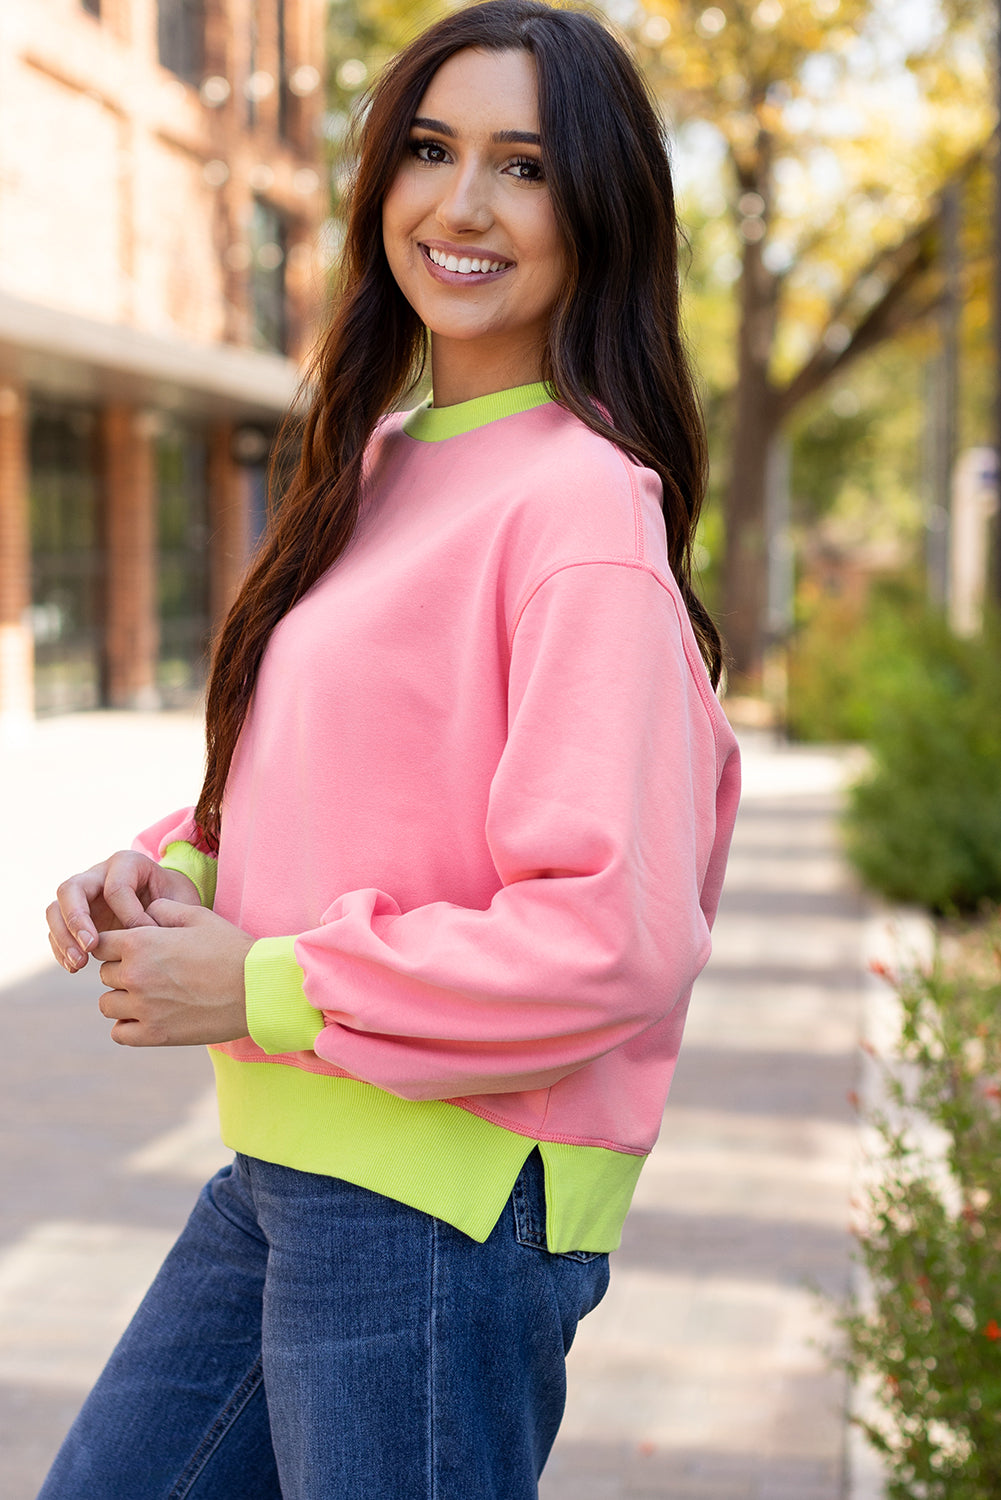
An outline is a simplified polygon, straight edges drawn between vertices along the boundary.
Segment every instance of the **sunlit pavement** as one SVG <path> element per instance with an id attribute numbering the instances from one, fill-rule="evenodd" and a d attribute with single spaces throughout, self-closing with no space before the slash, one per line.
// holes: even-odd
<path id="1" fill-rule="evenodd" d="M 201 1048 L 130 1052 L 112 1045 L 94 1002 L 101 988 L 94 966 L 73 977 L 56 966 L 47 946 L 44 912 L 59 879 L 130 843 L 135 831 L 193 798 L 202 763 L 201 724 L 191 715 L 87 714 L 45 721 L 0 745 L 0 819 L 5 857 L 0 873 L 0 1493 L 4 1500 L 32 1500 L 66 1428 L 190 1208 L 199 1185 L 227 1155 L 216 1138 L 209 1100 L 211 1068 Z"/>
<path id="2" fill-rule="evenodd" d="M 858 1042 L 867 992 L 866 949 L 873 936 L 873 913 L 844 867 L 837 845 L 836 814 L 856 757 L 773 744 L 763 737 L 744 736 L 745 791 L 710 965 L 695 989 L 683 1051 L 657 1148 L 643 1173 L 604 1304 L 581 1327 L 573 1354 L 567 1417 L 540 1492 L 546 1500 L 843 1500 L 875 1500 L 879 1488 L 858 1458 L 848 1465 L 845 1378 L 832 1369 L 825 1351 L 833 1345 L 829 1300 L 844 1297 L 850 1274 L 849 1202 L 858 1165 L 857 1128 L 849 1096 L 856 1084 Z"/>
<path id="3" fill-rule="evenodd" d="M 845 1386 L 824 1355 L 831 1338 L 827 1297 L 842 1297 L 849 1277 L 849 1204 L 859 1148 L 849 1094 L 855 1085 L 871 914 L 838 857 L 834 820 L 846 771 L 846 757 L 745 737 L 745 795 L 711 965 L 696 988 L 682 1057 L 658 1147 L 644 1170 L 605 1302 L 581 1327 L 571 1358 L 568 1413 L 540 1491 L 545 1500 L 859 1500 L 864 1489 L 846 1473 Z M 215 1136 L 207 1060 L 199 1048 L 131 1053 L 114 1047 L 94 1006 L 96 975 L 67 976 L 49 962 L 41 914 L 59 878 L 128 842 L 136 829 L 193 797 L 200 778 L 201 730 L 190 715 L 93 715 L 47 721 L 0 751 L 5 849 L 0 908 L 0 1134 L 0 1470 L 4 1500 L 31 1500 L 64 1430 L 190 1206 L 198 1185 L 226 1155 Z"/>

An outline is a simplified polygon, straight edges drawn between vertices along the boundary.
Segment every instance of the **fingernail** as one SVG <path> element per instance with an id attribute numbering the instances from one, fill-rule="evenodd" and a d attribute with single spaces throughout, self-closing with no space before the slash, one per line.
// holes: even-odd
<path id="1" fill-rule="evenodd" d="M 73 965 L 79 965 L 83 960 L 83 956 L 76 948 L 70 947 L 67 951 L 67 956 Z"/>
<path id="2" fill-rule="evenodd" d="M 76 935 L 81 948 L 85 951 L 89 948 L 92 940 L 90 935 L 81 929 Z"/>

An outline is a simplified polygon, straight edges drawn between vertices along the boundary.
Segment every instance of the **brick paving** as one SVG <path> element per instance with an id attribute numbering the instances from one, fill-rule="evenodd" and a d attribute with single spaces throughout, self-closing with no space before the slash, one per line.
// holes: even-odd
<path id="1" fill-rule="evenodd" d="M 838 856 L 834 824 L 844 759 L 746 738 L 746 790 L 712 962 L 696 989 L 685 1045 L 658 1148 L 644 1170 L 605 1302 L 581 1327 L 570 1361 L 567 1418 L 540 1490 L 546 1500 L 862 1500 L 846 1469 L 845 1385 L 823 1356 L 830 1334 L 827 1296 L 842 1296 L 849 1277 L 848 1202 L 857 1155 L 857 1133 L 849 1105 L 865 994 L 866 907 Z M 130 1054 L 108 1046 L 85 979 L 45 967 L 38 911 L 55 877 L 125 839 L 130 830 L 180 802 L 197 780 L 201 754 L 197 723 L 184 716 L 92 715 L 40 724 L 22 745 L 0 746 L 0 783 L 22 791 L 4 810 L 26 858 L 0 875 L 0 1426 L 4 1500 L 30 1500 L 65 1427 L 221 1149 L 214 1139 L 207 1064 L 200 1049 Z"/>
<path id="2" fill-rule="evenodd" d="M 849 1278 L 848 1207 L 858 1144 L 848 1094 L 854 1085 L 864 993 L 864 949 L 867 911 L 838 854 L 835 823 L 845 759 L 745 738 L 745 793 L 710 965 L 696 987 L 682 1056 L 657 1148 L 643 1173 L 604 1304 L 581 1326 L 571 1359 L 568 1413 L 541 1488 L 543 1500 L 837 1500 L 853 1492 L 846 1464 L 844 1379 L 830 1369 L 822 1349 L 831 1342 L 826 1297 L 843 1297 Z"/>

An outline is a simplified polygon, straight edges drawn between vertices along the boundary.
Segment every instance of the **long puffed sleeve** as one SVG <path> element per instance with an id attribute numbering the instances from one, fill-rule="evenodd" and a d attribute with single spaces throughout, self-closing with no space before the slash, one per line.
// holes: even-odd
<path id="1" fill-rule="evenodd" d="M 720 754 L 712 694 L 674 586 L 642 563 L 599 561 L 560 566 L 534 589 L 521 608 L 511 639 L 508 737 L 490 786 L 485 833 L 500 885 L 485 911 L 439 902 L 401 911 L 391 892 L 363 888 L 342 894 L 324 911 L 321 925 L 292 939 L 265 939 L 252 950 L 247 968 L 250 1033 L 270 1053 L 312 1045 L 317 1055 L 351 1075 L 408 1099 L 443 1099 L 546 1087 L 662 1021 L 686 998 L 706 959 L 728 837 L 717 834 L 717 796 L 736 799 L 735 777 L 725 774 L 732 739 Z M 441 807 L 441 839 L 449 838 L 449 808 Z"/>

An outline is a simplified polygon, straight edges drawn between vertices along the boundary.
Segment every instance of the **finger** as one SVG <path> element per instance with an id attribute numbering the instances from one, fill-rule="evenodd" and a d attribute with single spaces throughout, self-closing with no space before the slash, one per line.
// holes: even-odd
<path id="1" fill-rule="evenodd" d="M 133 1018 L 117 1020 L 110 1033 L 111 1039 L 119 1045 L 134 1047 L 146 1047 L 170 1045 L 169 1039 L 163 1030 Z"/>
<path id="2" fill-rule="evenodd" d="M 108 874 L 104 882 L 103 893 L 105 901 L 124 928 L 155 925 L 153 919 L 149 917 L 138 894 L 139 890 L 146 887 L 148 880 L 148 870 L 146 865 L 135 862 L 123 863 L 113 859 L 110 863 Z"/>
<path id="3" fill-rule="evenodd" d="M 119 1045 L 128 1046 L 140 1046 L 141 1027 L 139 1022 L 133 1019 L 117 1020 L 110 1033 L 111 1040 Z"/>
<path id="4" fill-rule="evenodd" d="M 135 1006 L 133 998 L 125 991 L 114 989 L 108 989 L 100 995 L 98 1001 L 98 1008 L 103 1016 L 110 1020 L 138 1021 L 134 1014 Z"/>
<path id="5" fill-rule="evenodd" d="M 58 963 L 69 973 L 75 973 L 83 965 L 80 963 L 73 963 L 60 949 L 55 942 L 51 933 L 49 933 L 48 940 L 54 956 Z M 86 963 L 86 958 L 84 957 L 81 963 Z"/>
<path id="6" fill-rule="evenodd" d="M 99 974 L 101 982 L 106 985 L 109 990 L 125 992 L 121 977 L 123 964 L 117 960 L 108 960 L 100 963 Z"/>
<path id="7" fill-rule="evenodd" d="M 127 935 L 120 931 L 113 930 L 101 933 L 92 950 L 93 956 L 101 962 L 108 962 L 123 959 L 125 945 L 122 940 Z"/>
<path id="8" fill-rule="evenodd" d="M 207 917 L 211 921 L 211 914 L 205 911 L 200 905 L 196 906 L 166 898 L 159 898 L 148 906 L 147 913 L 161 927 L 189 927 L 198 925 Z"/>
<path id="9" fill-rule="evenodd" d="M 85 953 L 96 942 L 97 932 L 91 911 L 91 902 L 101 895 L 104 881 L 105 865 L 102 864 L 62 882 L 57 890 L 57 901 L 65 926 L 75 939 L 81 950 Z"/>
<path id="10" fill-rule="evenodd" d="M 57 902 L 53 902 L 47 909 L 46 916 L 49 928 L 49 941 L 57 960 L 70 972 L 75 972 L 87 963 L 87 954 L 80 952 L 75 939 L 66 926 Z"/>

